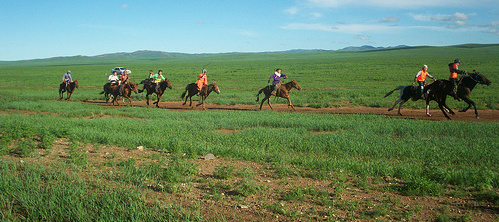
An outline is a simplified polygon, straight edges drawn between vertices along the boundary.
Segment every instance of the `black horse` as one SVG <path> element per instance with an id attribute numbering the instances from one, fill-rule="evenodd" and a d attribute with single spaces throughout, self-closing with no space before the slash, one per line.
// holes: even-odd
<path id="1" fill-rule="evenodd" d="M 396 113 L 400 116 L 402 116 L 401 111 L 400 113 L 401 107 L 402 105 L 409 100 L 412 99 L 412 101 L 416 101 L 422 98 L 420 93 L 419 86 L 405 85 L 407 86 L 400 85 L 393 90 L 387 93 L 384 97 L 386 97 L 390 95 L 395 91 L 399 90 L 400 92 L 400 96 L 398 100 L 394 103 L 392 107 L 387 110 L 390 111 L 394 109 L 397 104 L 399 104 L 398 113 Z M 427 96 L 429 95 L 424 95 Z"/>
<path id="2" fill-rule="evenodd" d="M 145 90 L 147 91 L 146 96 L 146 104 L 149 105 L 149 95 L 156 93 L 157 97 L 157 101 L 152 104 L 156 104 L 157 107 L 159 107 L 159 102 L 161 97 L 164 93 L 166 89 L 167 88 L 172 89 L 172 87 L 171 82 L 167 79 L 158 83 L 159 85 L 158 89 L 156 91 L 155 86 L 155 85 L 150 79 L 146 79 L 140 82 L 142 83 L 139 84 L 144 84 L 144 88 L 143 90 L 139 90 L 139 93 L 143 92 Z"/>
<path id="3" fill-rule="evenodd" d="M 181 96 L 181 99 L 185 99 L 184 103 L 182 105 L 186 104 L 188 97 L 190 101 L 189 107 L 190 106 L 192 106 L 192 96 L 196 95 L 199 91 L 199 96 L 201 97 L 201 101 L 200 102 L 197 106 L 202 105 L 202 108 L 205 109 L 205 100 L 209 95 L 211 92 L 215 92 L 220 95 L 220 91 L 218 87 L 216 82 L 211 83 L 211 84 L 203 86 L 203 87 L 200 92 L 197 88 L 197 86 L 195 83 L 191 83 L 186 86 L 184 91 Z"/>
<path id="4" fill-rule="evenodd" d="M 67 90 L 64 82 L 60 84 L 59 93 L 60 98 L 59 99 L 60 101 L 63 97 L 63 95 L 66 91 L 67 93 L 67 98 L 64 100 L 69 100 L 72 94 L 76 88 L 79 88 L 78 82 L 79 81 L 75 80 L 67 83 Z"/>
<path id="5" fill-rule="evenodd" d="M 428 92 L 428 97 L 426 100 L 426 115 L 431 116 L 429 113 L 429 101 L 434 100 L 438 103 L 439 107 L 446 118 L 450 119 L 446 112 L 447 112 L 453 115 L 455 114 L 446 104 L 446 99 L 448 95 L 452 94 L 452 90 L 453 88 L 452 83 L 448 80 L 438 80 L 425 88 L 424 93 Z M 475 102 L 470 99 L 471 92 L 477 84 L 481 84 L 490 85 L 491 81 L 486 78 L 483 74 L 481 74 L 475 70 L 473 70 L 473 73 L 469 73 L 459 81 L 457 92 L 457 96 L 468 104 L 469 106 L 459 111 L 462 112 L 466 112 L 472 106 L 474 107 L 475 111 L 476 118 L 479 118 Z"/>

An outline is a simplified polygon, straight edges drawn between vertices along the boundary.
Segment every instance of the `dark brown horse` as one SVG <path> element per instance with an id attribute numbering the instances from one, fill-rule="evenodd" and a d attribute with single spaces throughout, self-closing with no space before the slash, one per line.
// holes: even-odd
<path id="1" fill-rule="evenodd" d="M 196 95 L 199 91 L 199 96 L 201 97 L 201 101 L 200 102 L 197 106 L 202 105 L 203 110 L 205 110 L 205 100 L 209 95 L 211 92 L 215 92 L 220 95 L 220 91 L 218 87 L 216 82 L 204 86 L 203 87 L 200 92 L 197 88 L 197 85 L 194 83 L 189 84 L 185 87 L 185 91 L 182 93 L 181 97 L 183 100 L 185 96 L 185 100 L 182 105 L 186 104 L 188 97 L 190 101 L 189 107 L 190 106 L 192 106 L 192 96 Z"/>
<path id="2" fill-rule="evenodd" d="M 394 103 L 392 107 L 387 110 L 390 111 L 394 109 L 397 104 L 399 104 L 398 113 L 396 113 L 400 116 L 402 116 L 401 111 L 400 113 L 401 107 L 402 105 L 409 100 L 416 101 L 422 98 L 420 93 L 419 86 L 405 85 L 407 86 L 400 85 L 393 90 L 387 93 L 384 97 L 386 97 L 390 95 L 395 91 L 399 90 L 400 92 L 400 96 L 398 100 Z"/>
<path id="3" fill-rule="evenodd" d="M 145 90 L 147 91 L 146 96 L 146 104 L 149 105 L 149 95 L 155 93 L 157 97 L 157 101 L 152 104 L 156 104 L 157 107 L 159 107 L 159 102 L 161 97 L 164 93 L 166 89 L 167 88 L 172 89 L 172 87 L 171 82 L 167 79 L 158 83 L 159 85 L 158 90 L 156 91 L 154 83 L 148 79 L 141 81 L 140 85 L 141 84 L 144 84 L 144 89 L 139 91 L 139 93 L 144 91 Z"/>
<path id="4" fill-rule="evenodd" d="M 294 111 L 295 109 L 289 97 L 289 91 L 294 88 L 298 89 L 296 90 L 301 90 L 301 88 L 295 80 L 294 79 L 289 82 L 285 84 L 282 84 L 280 88 L 277 91 L 275 96 L 278 97 L 285 98 L 289 101 L 288 107 L 291 107 Z M 270 103 L 270 97 L 272 96 L 271 92 L 270 85 L 263 88 L 258 92 L 256 101 L 258 102 L 259 100 L 259 96 L 262 92 L 265 94 L 265 98 L 262 101 L 260 107 L 260 111 L 262 108 L 263 104 L 266 99 L 270 108 L 273 109 Z"/>
<path id="5" fill-rule="evenodd" d="M 453 115 L 455 114 L 446 104 L 447 95 L 450 95 L 452 92 L 452 83 L 448 80 L 438 80 L 425 88 L 424 93 L 428 92 L 429 96 L 426 101 L 426 115 L 431 116 L 429 113 L 429 102 L 434 99 L 438 104 L 442 112 L 447 119 L 451 119 L 447 114 L 447 112 Z M 479 118 L 475 102 L 470 99 L 471 92 L 477 84 L 481 84 L 490 85 L 491 81 L 486 78 L 486 77 L 475 70 L 473 70 L 473 73 L 467 73 L 467 76 L 463 77 L 458 86 L 457 92 L 458 98 L 464 100 L 469 106 L 459 111 L 462 112 L 466 112 L 472 106 L 474 107 L 476 118 Z"/>
<path id="6" fill-rule="evenodd" d="M 112 104 L 114 105 L 116 100 L 116 104 L 121 106 L 118 100 L 118 96 L 120 96 L 119 87 L 119 85 L 111 85 L 110 83 L 106 83 L 103 88 L 105 89 L 99 94 L 105 94 L 106 99 L 106 103 L 107 103 L 109 99 L 109 95 L 113 96 Z M 122 95 L 120 95 L 124 98 L 127 98 L 129 102 L 129 105 L 132 106 L 131 93 L 132 91 L 136 93 L 137 95 L 138 91 L 138 88 L 137 83 L 130 82 L 123 85 Z"/>
<path id="7" fill-rule="evenodd" d="M 61 100 L 63 97 L 63 95 L 66 91 L 67 93 L 67 98 L 64 100 L 69 100 L 72 94 L 76 88 L 79 88 L 78 82 L 77 80 L 73 80 L 75 81 L 68 82 L 67 90 L 66 90 L 64 82 L 60 84 L 59 94 L 60 98 L 59 100 Z"/>

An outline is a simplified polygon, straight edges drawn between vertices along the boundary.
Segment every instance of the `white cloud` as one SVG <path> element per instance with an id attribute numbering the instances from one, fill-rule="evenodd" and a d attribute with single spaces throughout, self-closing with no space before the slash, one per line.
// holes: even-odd
<path id="1" fill-rule="evenodd" d="M 385 25 L 375 24 L 340 24 L 333 26 L 315 23 L 312 24 L 308 23 L 292 23 L 281 27 L 282 29 L 291 30 L 310 30 L 323 31 L 343 33 L 356 34 L 360 34 L 364 32 L 383 33 L 392 32 L 401 29 L 400 27 L 396 26 Z"/>
<path id="2" fill-rule="evenodd" d="M 292 8 L 285 9 L 284 12 L 291 15 L 296 15 L 299 11 L 300 10 L 296 7 L 290 7 Z"/>
<path id="3" fill-rule="evenodd" d="M 371 7 L 394 8 L 406 8 L 410 9 L 428 7 L 442 7 L 451 8 L 454 6 L 464 7 L 480 5 L 488 6 L 497 4 L 497 0 L 453 0 L 451 4 L 448 0 L 420 0 L 416 1 L 402 0 L 306 0 L 308 5 L 314 7 L 319 7 L 336 8 L 344 6 L 365 7 Z"/>
<path id="4" fill-rule="evenodd" d="M 333 26 L 329 26 L 320 24 L 316 24 L 298 23 L 292 23 L 281 27 L 282 29 L 291 30 L 313 30 L 328 31 L 332 31 L 336 29 L 338 29 L 337 28 Z"/>
<path id="5" fill-rule="evenodd" d="M 493 21 L 487 24 L 477 25 L 480 27 L 499 27 L 499 21 Z"/>
<path id="6" fill-rule="evenodd" d="M 311 17 L 318 18 L 319 18 L 323 17 L 323 14 L 315 12 L 310 14 L 313 16 Z"/>
<path id="7" fill-rule="evenodd" d="M 120 7 L 122 8 L 125 9 L 123 8 L 128 8 L 130 6 L 128 4 L 124 4 Z"/>
<path id="8" fill-rule="evenodd" d="M 430 15 L 424 15 L 418 14 L 408 13 L 410 14 L 407 14 L 415 20 L 420 21 L 431 21 L 432 16 Z"/>
<path id="9" fill-rule="evenodd" d="M 436 21 L 456 21 L 469 20 L 470 18 L 466 14 L 457 12 L 452 15 L 436 15 L 431 17 L 431 20 Z"/>
<path id="10" fill-rule="evenodd" d="M 393 17 L 384 17 L 386 18 L 382 18 L 381 21 L 382 22 L 395 23 L 399 21 L 399 18 Z"/>
<path id="11" fill-rule="evenodd" d="M 358 35 L 354 38 L 356 39 L 365 40 L 366 41 L 371 39 L 372 37 L 371 36 L 363 35 Z"/>

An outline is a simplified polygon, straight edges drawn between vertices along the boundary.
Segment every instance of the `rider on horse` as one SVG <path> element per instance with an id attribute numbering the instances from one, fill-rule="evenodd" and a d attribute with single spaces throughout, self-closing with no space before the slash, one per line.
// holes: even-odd
<path id="1" fill-rule="evenodd" d="M 69 70 L 68 69 L 67 73 L 64 74 L 62 79 L 64 84 L 65 84 L 65 88 L 63 88 L 67 91 L 68 82 L 72 82 L 71 71 Z"/>
<path id="2" fill-rule="evenodd" d="M 119 78 L 119 83 L 120 85 L 119 92 L 121 96 L 123 91 L 123 86 L 127 83 L 130 78 L 128 75 L 126 68 L 121 74 Z"/>
<path id="3" fill-rule="evenodd" d="M 151 84 L 155 84 L 155 90 L 157 93 L 159 85 L 158 83 L 165 80 L 165 77 L 162 75 L 163 71 L 161 70 L 159 70 L 157 74 L 154 74 L 150 75 L 150 77 L 152 80 Z M 152 73 L 152 71 L 149 72 Z"/>
<path id="4" fill-rule="evenodd" d="M 426 84 L 425 80 L 427 76 L 434 80 L 435 82 L 435 78 L 429 74 L 427 70 L 428 68 L 428 66 L 427 65 L 423 65 L 422 69 L 416 74 L 414 81 L 418 83 L 419 87 L 419 92 L 422 99 L 426 99 L 424 94 L 423 93 L 424 88 Z"/>
<path id="5" fill-rule="evenodd" d="M 452 97 L 453 95 L 454 99 L 458 99 L 457 93 L 458 83 L 458 79 L 457 81 L 458 74 L 465 75 L 466 73 L 466 71 L 460 70 L 458 68 L 458 64 L 459 66 L 461 62 L 460 59 L 455 59 L 453 63 L 450 63 L 448 64 L 450 72 L 450 76 L 449 79 L 452 84 Z"/>
<path id="6" fill-rule="evenodd" d="M 202 73 L 198 75 L 198 79 L 195 83 L 197 86 L 198 91 L 197 95 L 199 96 L 199 94 L 201 91 L 203 87 L 203 86 L 208 85 L 207 82 L 208 82 L 207 79 L 207 70 L 205 69 L 203 69 Z"/>
<path id="7" fill-rule="evenodd" d="M 287 76 L 283 74 L 281 74 L 281 69 L 276 69 L 275 73 L 272 75 L 270 77 L 268 81 L 269 84 L 272 79 L 273 79 L 271 87 L 271 94 L 275 96 L 278 90 L 281 85 L 281 77 L 285 79 L 287 78 Z"/>
<path id="8" fill-rule="evenodd" d="M 117 71 L 113 71 L 113 73 L 108 77 L 108 81 L 112 84 L 110 85 L 114 85 L 118 84 L 119 78 L 117 75 Z"/>

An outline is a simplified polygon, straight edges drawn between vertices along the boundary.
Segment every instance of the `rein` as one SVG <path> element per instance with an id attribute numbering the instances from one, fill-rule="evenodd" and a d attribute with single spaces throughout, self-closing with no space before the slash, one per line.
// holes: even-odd
<path id="1" fill-rule="evenodd" d="M 476 75 L 477 76 L 473 77 L 470 75 L 469 75 L 471 79 L 480 84 L 481 84 L 480 80 L 478 80 L 478 76 L 481 74 L 478 73 L 473 73 L 476 74 Z"/>

